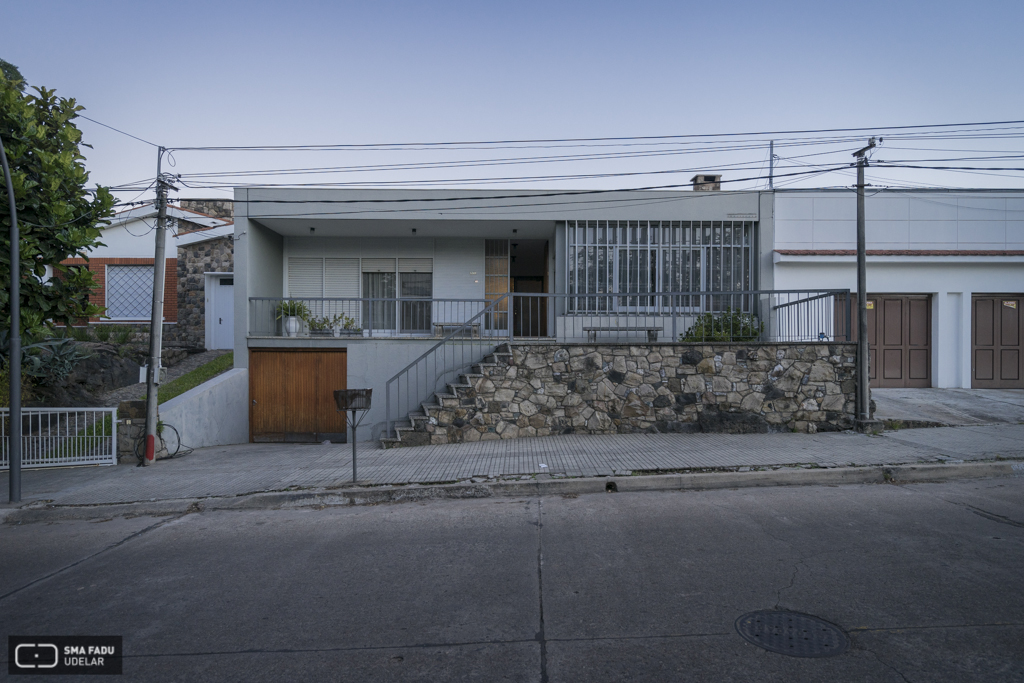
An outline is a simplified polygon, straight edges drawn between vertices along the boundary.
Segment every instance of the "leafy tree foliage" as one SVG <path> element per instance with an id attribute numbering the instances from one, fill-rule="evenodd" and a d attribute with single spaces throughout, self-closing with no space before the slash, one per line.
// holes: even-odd
<path id="1" fill-rule="evenodd" d="M 18 67 L 0 58 L 0 72 L 10 81 L 14 82 L 15 86 L 22 92 L 24 89 L 24 79 Z"/>
<path id="2" fill-rule="evenodd" d="M 101 315 L 103 309 L 90 303 L 87 297 L 94 285 L 92 273 L 84 266 L 64 266 L 61 261 L 71 258 L 88 258 L 88 250 L 98 246 L 102 228 L 113 213 L 114 198 L 104 187 L 91 194 L 85 190 L 88 177 L 80 150 L 82 134 L 72 121 L 82 109 L 74 100 L 57 97 L 51 89 L 33 88 L 37 94 L 22 94 L 17 84 L 0 74 L 0 130 L 11 170 L 20 231 L 21 328 L 29 339 L 43 337 L 57 325 L 69 325 L 81 319 Z M 9 203 L 5 187 L 0 186 L 0 283 L 0 322 L 6 329 L 10 323 L 10 226 Z M 56 276 L 44 283 L 47 265 Z"/>

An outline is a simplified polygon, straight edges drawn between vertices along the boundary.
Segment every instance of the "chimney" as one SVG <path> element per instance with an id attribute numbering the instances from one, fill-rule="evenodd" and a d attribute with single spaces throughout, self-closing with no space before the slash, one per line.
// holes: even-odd
<path id="1" fill-rule="evenodd" d="M 694 176 L 691 180 L 693 187 L 693 191 L 721 191 L 721 175 L 700 174 Z"/>

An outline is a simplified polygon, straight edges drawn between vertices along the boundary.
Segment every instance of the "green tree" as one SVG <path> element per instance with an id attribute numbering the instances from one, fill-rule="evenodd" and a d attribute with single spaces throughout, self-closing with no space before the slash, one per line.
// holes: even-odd
<path id="1" fill-rule="evenodd" d="M 100 315 L 104 309 L 89 303 L 88 296 L 94 285 L 92 273 L 84 266 L 64 266 L 61 261 L 71 258 L 87 258 L 90 248 L 100 246 L 101 230 L 113 213 L 114 198 L 106 188 L 99 188 L 94 194 L 86 190 L 88 177 L 80 150 L 82 134 L 72 121 L 82 109 L 73 99 L 60 98 L 45 88 L 33 88 L 37 94 L 23 94 L 16 83 L 0 74 L 0 130 L 10 167 L 20 230 L 21 329 L 27 337 L 41 337 L 58 325 L 68 325 L 84 318 Z M 4 186 L 0 192 L 0 283 L 0 324 L 7 328 L 10 323 L 10 237 L 9 200 Z M 48 265 L 55 275 L 49 282 L 42 282 Z"/>
<path id="2" fill-rule="evenodd" d="M 0 58 L 0 73 L 10 81 L 14 82 L 15 86 L 22 92 L 24 89 L 24 79 L 18 67 Z"/>

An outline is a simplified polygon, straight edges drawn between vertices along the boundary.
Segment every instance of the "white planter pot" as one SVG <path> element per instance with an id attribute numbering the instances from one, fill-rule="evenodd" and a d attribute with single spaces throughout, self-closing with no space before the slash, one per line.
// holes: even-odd
<path id="1" fill-rule="evenodd" d="M 286 336 L 291 337 L 297 337 L 302 328 L 302 319 L 297 316 L 288 316 L 284 318 L 284 331 Z"/>

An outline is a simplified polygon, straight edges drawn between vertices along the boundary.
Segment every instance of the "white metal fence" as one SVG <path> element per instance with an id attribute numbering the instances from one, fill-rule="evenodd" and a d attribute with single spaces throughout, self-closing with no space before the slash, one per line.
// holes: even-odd
<path id="1" fill-rule="evenodd" d="M 21 461 L 24 468 L 78 465 L 117 465 L 116 429 L 117 425 L 116 408 L 22 408 L 22 418 Z M 10 445 L 10 417 L 8 408 L 1 408 L 0 413 L 0 470 L 9 469 Z"/>

